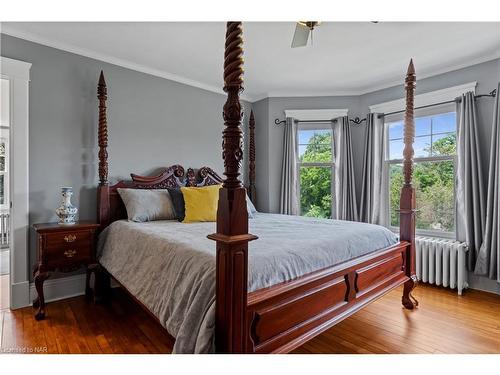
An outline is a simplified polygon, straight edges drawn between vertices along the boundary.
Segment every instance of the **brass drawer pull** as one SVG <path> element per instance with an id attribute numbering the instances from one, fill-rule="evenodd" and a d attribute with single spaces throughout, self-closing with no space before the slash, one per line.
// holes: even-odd
<path id="1" fill-rule="evenodd" d="M 66 235 L 64 238 L 65 241 L 69 243 L 70 242 L 74 242 L 76 239 L 76 235 L 70 234 L 71 235 Z"/>
<path id="2" fill-rule="evenodd" d="M 71 250 L 66 250 L 64 253 L 65 256 L 69 258 L 73 257 L 76 253 L 76 250 L 70 249 Z"/>

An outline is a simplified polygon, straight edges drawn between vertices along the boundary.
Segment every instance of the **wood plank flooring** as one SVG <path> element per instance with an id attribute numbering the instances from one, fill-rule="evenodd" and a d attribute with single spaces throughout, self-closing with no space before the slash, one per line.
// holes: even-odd
<path id="1" fill-rule="evenodd" d="M 395 290 L 296 350 L 295 353 L 500 353 L 500 296 L 468 289 L 461 298 L 454 291 L 420 284 L 415 293 L 420 302 L 420 308 L 414 311 L 408 311 L 401 308 L 401 290 Z M 50 303 L 47 308 L 48 316 L 46 320 L 39 322 L 34 321 L 32 307 L 14 311 L 6 310 L 0 311 L 0 352 L 81 353 L 170 353 L 172 344 L 163 329 L 122 292 L 115 290 L 115 295 L 109 305 L 94 305 L 81 297 Z"/>

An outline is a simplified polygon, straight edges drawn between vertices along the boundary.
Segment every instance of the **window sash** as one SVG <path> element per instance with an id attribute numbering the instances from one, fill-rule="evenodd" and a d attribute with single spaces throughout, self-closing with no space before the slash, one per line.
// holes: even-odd
<path id="1" fill-rule="evenodd" d="M 386 221 L 389 228 L 395 232 L 400 231 L 398 227 L 392 226 L 391 218 L 390 185 L 390 166 L 396 164 L 402 164 L 404 159 L 390 159 L 390 142 L 405 139 L 400 137 L 394 138 L 390 138 L 389 125 L 393 123 L 402 121 L 403 117 L 393 117 L 385 122 L 386 130 L 385 158 L 386 169 L 385 176 L 387 189 L 385 190 L 387 207 L 386 210 Z M 444 155 L 434 156 L 432 146 L 433 140 L 435 136 L 453 134 L 457 135 L 457 132 L 445 132 L 433 133 L 434 121 L 431 121 L 431 128 L 429 134 L 416 136 L 415 138 L 431 137 L 431 155 L 424 157 L 417 157 L 413 159 L 415 163 L 452 161 L 454 168 L 454 181 L 456 181 L 456 177 L 457 157 L 456 153 L 451 155 Z M 444 231 L 428 229 L 420 229 L 416 228 L 416 235 L 447 238 L 454 238 L 456 230 L 450 231 Z M 422 113 L 416 116 L 415 120 L 418 118 L 429 117 L 454 112 L 450 107 L 444 107 L 439 112 L 435 110 L 431 113 Z M 456 229 L 456 203 L 453 211 L 454 219 L 454 226 Z M 453 192 L 454 200 L 456 200 L 456 182 L 453 185 Z"/>
<path id="2" fill-rule="evenodd" d="M 334 199 L 335 185 L 334 181 L 335 181 L 334 175 L 335 171 L 334 166 L 334 162 L 331 163 L 298 163 L 297 168 L 297 183 L 298 205 L 298 211 L 300 216 L 303 216 L 301 201 L 301 183 L 300 178 L 301 168 L 319 167 L 322 168 L 330 168 L 331 172 L 330 190 L 331 200 L 331 219 L 334 215 Z"/>
<path id="3" fill-rule="evenodd" d="M 296 179 L 298 200 L 297 201 L 299 215 L 303 216 L 301 204 L 301 188 L 300 173 L 302 167 L 318 167 L 331 168 L 331 179 L 330 183 L 331 189 L 330 193 L 332 198 L 331 201 L 331 212 L 333 218 L 334 212 L 334 205 L 335 183 L 334 172 L 335 166 L 334 141 L 333 130 L 330 123 L 319 126 L 316 124 L 300 124 L 300 121 L 297 128 L 296 154 L 297 158 L 296 165 L 297 174 Z M 328 162 L 301 162 L 299 158 L 299 146 L 307 145 L 309 144 L 303 144 L 299 142 L 301 130 L 331 130 L 331 140 L 332 160 Z"/>
<path id="4" fill-rule="evenodd" d="M 386 200 L 387 204 L 386 215 L 386 222 L 388 223 L 388 227 L 394 232 L 399 233 L 399 228 L 391 224 L 391 204 L 389 195 L 390 191 L 390 165 L 399 164 L 403 164 L 403 159 L 385 160 L 386 167 L 385 176 L 387 189 L 385 193 L 387 197 Z M 456 179 L 457 155 L 452 156 L 441 156 L 435 157 L 415 158 L 413 164 L 425 162 L 435 162 L 452 161 L 454 168 L 454 182 Z M 434 237 L 454 238 L 455 236 L 456 229 L 452 231 L 444 231 L 428 229 L 422 229 L 416 228 L 416 234 L 418 235 Z M 457 223 L 456 218 L 456 204 L 454 204 L 454 227 L 456 228 Z M 456 198 L 456 182 L 453 185 L 453 191 L 454 201 Z"/>

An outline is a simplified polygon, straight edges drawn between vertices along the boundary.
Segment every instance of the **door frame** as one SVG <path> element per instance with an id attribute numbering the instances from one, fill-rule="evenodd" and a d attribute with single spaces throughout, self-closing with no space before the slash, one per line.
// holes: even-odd
<path id="1" fill-rule="evenodd" d="M 9 246 L 10 250 L 10 308 L 14 309 L 27 306 L 30 302 L 29 295 L 29 258 L 28 254 L 29 224 L 29 88 L 31 63 L 0 56 L 0 77 L 10 80 L 10 170 L 10 182 L 11 218 L 10 227 L 11 233 Z"/>

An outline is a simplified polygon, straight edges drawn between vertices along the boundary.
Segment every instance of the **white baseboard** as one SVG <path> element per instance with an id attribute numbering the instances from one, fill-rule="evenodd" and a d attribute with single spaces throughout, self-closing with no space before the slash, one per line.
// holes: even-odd
<path id="1" fill-rule="evenodd" d="M 500 295 L 500 284 L 496 280 L 492 280 L 485 277 L 476 275 L 472 272 L 469 272 L 469 288 L 487 292 L 496 294 Z"/>
<path id="2" fill-rule="evenodd" d="M 17 283 L 12 284 L 11 290 L 11 294 L 10 298 L 11 304 L 10 309 L 16 309 L 28 306 L 30 303 L 30 286 L 28 280 L 23 282 Z"/>
<path id="3" fill-rule="evenodd" d="M 48 302 L 69 298 L 82 295 L 85 293 L 85 286 L 86 274 L 79 274 L 77 275 L 54 279 L 49 279 L 45 281 L 43 285 L 45 301 Z M 34 282 L 30 284 L 30 303 L 36 298 L 37 294 Z"/>

